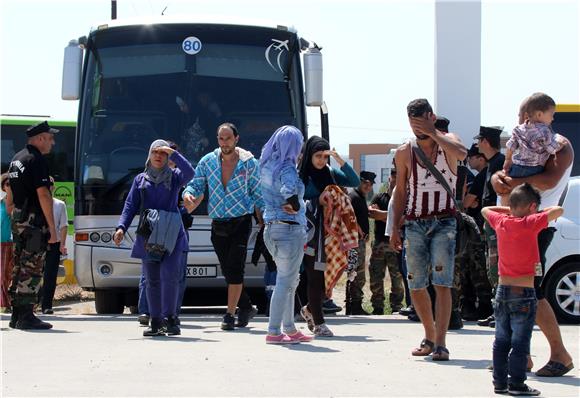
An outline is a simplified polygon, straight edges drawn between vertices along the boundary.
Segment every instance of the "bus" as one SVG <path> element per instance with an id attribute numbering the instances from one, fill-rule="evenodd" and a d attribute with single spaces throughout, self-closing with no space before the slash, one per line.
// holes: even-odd
<path id="1" fill-rule="evenodd" d="M 326 107 L 322 100 L 322 60 L 318 45 L 302 38 L 292 27 L 228 21 L 222 23 L 164 16 L 146 20 L 113 20 L 93 28 L 87 37 L 71 41 L 65 49 L 62 99 L 79 100 L 78 129 L 75 151 L 75 275 L 80 287 L 95 292 L 96 313 L 122 313 L 126 306 L 136 306 L 141 261 L 130 257 L 138 216 L 118 248 L 111 239 L 134 177 L 143 170 L 150 143 L 159 137 L 176 143 L 186 158 L 195 166 L 201 157 L 217 147 L 216 128 L 223 122 L 233 122 L 240 132 L 239 145 L 259 157 L 262 147 L 277 128 L 286 124 L 296 125 L 307 136 L 306 106 L 320 107 L 321 125 L 328 126 Z M 186 304 L 205 305 L 215 304 L 217 296 L 225 303 L 225 282 L 210 240 L 210 221 L 206 204 L 202 203 L 194 214 L 194 224 L 189 230 L 190 244 L 188 258 Z M 247 264 L 245 283 L 254 302 L 264 308 L 263 262 L 257 267 Z M 250 260 L 257 229 L 253 230 L 248 247 Z"/>
<path id="2" fill-rule="evenodd" d="M 72 242 L 74 213 L 74 159 L 76 128 L 76 121 L 62 120 L 55 119 L 49 116 L 35 115 L 12 115 L 2 114 L 0 118 L 1 140 L 1 172 L 6 173 L 15 153 L 23 149 L 27 141 L 26 128 L 46 120 L 54 128 L 61 130 L 55 137 L 55 144 L 50 154 L 46 155 L 48 161 L 50 173 L 55 178 L 55 186 L 54 197 L 65 201 L 69 223 L 68 230 L 67 248 L 69 253 L 63 263 L 65 276 L 59 278 L 59 282 L 74 283 L 73 266 L 73 246 Z"/>

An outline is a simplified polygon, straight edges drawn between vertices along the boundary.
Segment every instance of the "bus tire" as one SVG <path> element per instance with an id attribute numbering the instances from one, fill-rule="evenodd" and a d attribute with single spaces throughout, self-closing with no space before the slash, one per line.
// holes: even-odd
<path id="1" fill-rule="evenodd" d="M 580 262 L 577 260 L 573 260 L 566 263 L 557 265 L 557 269 L 549 278 L 545 286 L 545 297 L 551 305 L 557 318 L 561 323 L 574 324 L 580 324 L 580 315 L 578 303 L 579 297 L 576 288 L 579 284 L 580 274 Z"/>
<path id="2" fill-rule="evenodd" d="M 124 304 L 123 295 L 121 292 L 114 290 L 95 290 L 95 306 L 97 314 L 122 314 L 124 311 Z"/>

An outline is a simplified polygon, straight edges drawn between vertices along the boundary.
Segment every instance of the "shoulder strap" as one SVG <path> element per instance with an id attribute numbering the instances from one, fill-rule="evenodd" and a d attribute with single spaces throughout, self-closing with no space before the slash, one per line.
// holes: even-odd
<path id="1" fill-rule="evenodd" d="M 411 142 L 411 147 L 413 151 L 421 160 L 425 166 L 433 175 L 439 182 L 453 200 L 457 209 L 460 211 L 463 211 L 463 206 L 457 201 L 453 192 L 447 181 L 428 158 L 422 150 L 417 144 L 416 140 L 414 138 Z"/>

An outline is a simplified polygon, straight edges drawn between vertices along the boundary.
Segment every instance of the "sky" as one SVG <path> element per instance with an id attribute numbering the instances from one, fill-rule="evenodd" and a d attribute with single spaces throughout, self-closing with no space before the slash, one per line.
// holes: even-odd
<path id="1" fill-rule="evenodd" d="M 411 99 L 422 97 L 434 100 L 434 62 L 435 0 L 417 0 L 396 1 L 348 0 L 239 1 L 211 0 L 179 1 L 157 0 L 118 0 L 118 18 L 158 15 L 166 8 L 165 15 L 193 14 L 200 13 L 262 19 L 296 27 L 300 35 L 321 45 L 324 58 L 324 98 L 329 110 L 331 143 L 340 153 L 347 154 L 349 143 L 400 143 L 410 135 L 405 107 Z M 522 99 L 533 92 L 544 91 L 560 103 L 580 103 L 580 79 L 579 40 L 580 0 L 524 1 L 482 1 L 481 125 L 503 125 L 510 131 L 516 121 L 517 109 Z M 88 34 L 90 27 L 110 18 L 110 0 L 57 1 L 1 0 L 0 5 L 0 113 L 5 114 L 23 114 L 46 115 L 59 119 L 76 120 L 78 102 L 60 100 L 63 53 L 68 41 Z M 310 133 L 316 134 L 320 128 L 318 109 L 311 109 L 308 115 Z"/>

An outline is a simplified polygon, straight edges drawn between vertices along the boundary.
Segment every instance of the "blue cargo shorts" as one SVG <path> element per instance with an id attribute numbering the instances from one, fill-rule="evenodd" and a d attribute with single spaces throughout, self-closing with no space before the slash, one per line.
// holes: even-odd
<path id="1" fill-rule="evenodd" d="M 415 290 L 426 288 L 431 280 L 433 285 L 453 288 L 455 256 L 456 232 L 456 221 L 454 217 L 440 218 L 409 220 L 405 220 L 405 248 L 407 268 L 407 277 L 409 288 Z"/>

